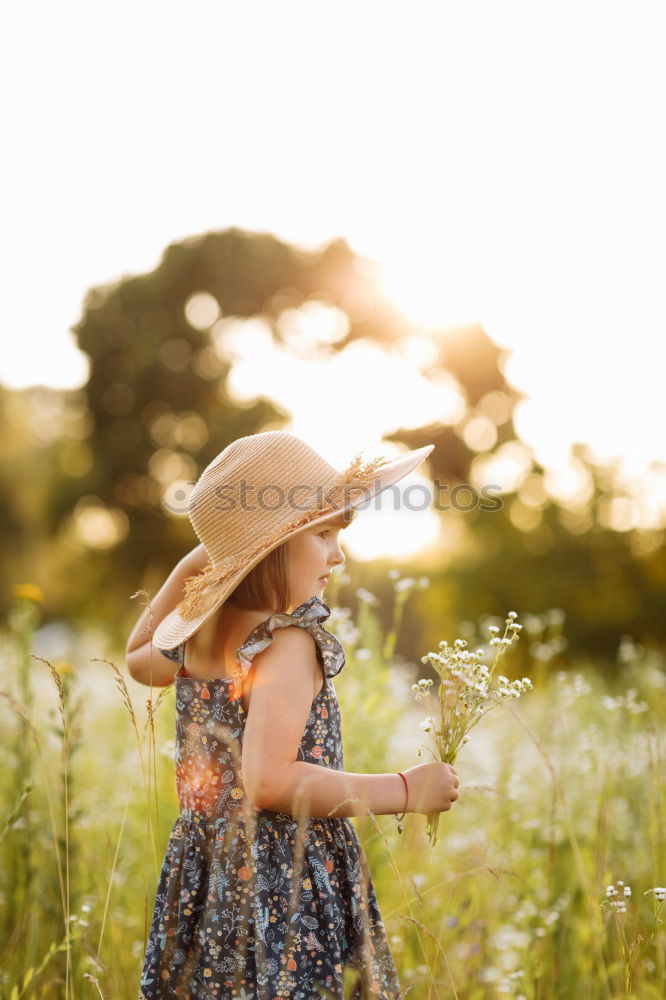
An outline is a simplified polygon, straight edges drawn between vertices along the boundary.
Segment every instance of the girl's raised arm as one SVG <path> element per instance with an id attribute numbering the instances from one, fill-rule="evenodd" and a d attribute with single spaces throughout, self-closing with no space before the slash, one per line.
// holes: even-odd
<path id="1" fill-rule="evenodd" d="M 174 662 L 161 654 L 152 644 L 152 636 L 159 623 L 177 606 L 184 596 L 184 581 L 189 577 L 198 573 L 208 565 L 209 558 L 203 545 L 199 544 L 178 562 L 158 592 L 141 614 L 128 639 L 125 651 L 125 658 L 130 675 L 140 683 L 155 686 L 165 686 L 172 682 L 177 667 Z"/>

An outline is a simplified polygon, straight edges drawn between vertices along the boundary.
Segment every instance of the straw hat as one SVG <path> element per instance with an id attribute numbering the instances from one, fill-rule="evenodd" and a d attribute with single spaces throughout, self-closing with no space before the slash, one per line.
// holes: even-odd
<path id="1" fill-rule="evenodd" d="M 271 551 L 299 532 L 360 505 L 406 476 L 428 456 L 435 445 L 428 445 L 388 460 L 381 455 L 364 463 L 359 453 L 345 469 L 338 471 L 306 443 L 288 431 L 266 431 L 237 439 L 227 446 L 204 470 L 192 491 L 189 502 L 189 519 L 211 562 L 202 572 L 186 579 L 184 599 L 158 625 L 152 640 L 154 647 L 164 650 L 173 649 L 192 636 L 225 601 L 245 576 Z"/>

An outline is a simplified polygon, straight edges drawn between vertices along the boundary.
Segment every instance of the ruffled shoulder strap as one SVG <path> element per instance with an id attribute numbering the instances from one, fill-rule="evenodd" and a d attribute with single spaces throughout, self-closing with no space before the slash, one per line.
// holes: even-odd
<path id="1" fill-rule="evenodd" d="M 243 677 L 247 675 L 254 657 L 273 641 L 275 632 L 278 628 L 294 625 L 306 629 L 312 636 L 315 641 L 318 658 L 326 677 L 334 677 L 341 671 L 346 661 L 344 649 L 340 641 L 320 624 L 330 616 L 330 609 L 320 598 L 315 595 L 302 604 L 292 614 L 279 612 L 275 613 L 255 628 L 237 651 L 237 658 Z"/>
<path id="2" fill-rule="evenodd" d="M 157 647 L 162 655 L 171 660 L 177 663 L 182 667 L 184 663 L 184 659 L 185 641 L 178 646 L 172 649 L 164 649 Z"/>

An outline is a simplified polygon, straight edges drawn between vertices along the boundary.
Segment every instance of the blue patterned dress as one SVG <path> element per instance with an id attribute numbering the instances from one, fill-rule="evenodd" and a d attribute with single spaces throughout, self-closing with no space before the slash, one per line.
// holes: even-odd
<path id="1" fill-rule="evenodd" d="M 302 817 L 252 806 L 244 792 L 241 774 L 242 742 L 246 716 L 241 697 L 240 675 L 203 681 L 184 674 L 185 644 L 164 653 L 181 665 L 174 678 L 176 702 L 176 782 L 180 811 L 169 838 L 159 879 L 140 985 L 139 1000 L 311 1000 L 316 997 L 396 1000 L 403 997 L 363 848 L 349 817 Z M 326 680 L 313 701 L 296 759 L 329 768 L 344 770 L 340 710 L 332 679 L 345 665 L 345 652 L 339 640 L 320 625 L 331 609 L 315 595 L 290 614 L 276 613 L 255 628 L 237 652 L 237 666 L 245 676 L 254 656 L 270 644 L 277 628 L 295 624 L 311 633 Z"/>

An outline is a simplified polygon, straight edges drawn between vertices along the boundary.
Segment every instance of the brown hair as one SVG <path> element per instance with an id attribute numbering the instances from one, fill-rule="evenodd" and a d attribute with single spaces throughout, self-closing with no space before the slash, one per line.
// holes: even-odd
<path id="1" fill-rule="evenodd" d="M 272 608 L 279 612 L 287 612 L 290 600 L 287 572 L 287 541 L 273 550 L 248 573 L 229 596 L 226 600 L 246 610 Z"/>
<path id="2" fill-rule="evenodd" d="M 287 572 L 287 540 L 273 550 L 246 575 L 227 599 L 245 610 L 273 608 L 278 612 L 286 612 L 291 602 Z M 328 527 L 339 527 L 343 529 L 351 523 L 357 514 L 353 508 L 320 523 L 318 527 L 321 531 Z"/>
<path id="3" fill-rule="evenodd" d="M 277 611 L 286 611 L 288 606 L 288 582 L 286 568 L 286 542 L 271 552 L 248 573 L 217 611 L 187 640 L 188 660 L 190 667 L 199 660 L 205 665 L 214 654 L 216 638 L 220 616 L 230 602 L 245 610 L 272 608 Z"/>

